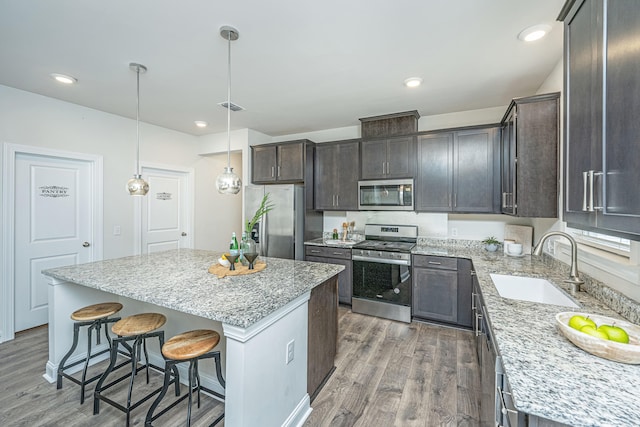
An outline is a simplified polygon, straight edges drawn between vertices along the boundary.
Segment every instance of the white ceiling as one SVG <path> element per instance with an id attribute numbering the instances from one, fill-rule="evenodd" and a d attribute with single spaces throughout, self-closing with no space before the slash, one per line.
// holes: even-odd
<path id="1" fill-rule="evenodd" d="M 555 20 L 565 0 L 227 0 L 0 0 L 0 84 L 135 119 L 135 73 L 129 69 L 129 62 L 140 62 L 150 70 L 141 77 L 141 121 L 197 135 L 226 131 L 226 110 L 216 104 L 226 100 L 227 42 L 218 35 L 221 25 L 235 26 L 241 35 L 232 45 L 232 101 L 247 110 L 231 114 L 232 129 L 249 128 L 274 136 L 356 125 L 359 118 L 415 109 L 423 116 L 507 105 L 511 98 L 533 94 L 562 57 L 562 25 Z M 543 23 L 553 26 L 549 36 L 532 44 L 519 41 L 516 35 L 525 27 Z M 48 76 L 53 72 L 74 75 L 79 82 L 71 87 L 58 84 Z M 421 87 L 411 90 L 403 86 L 404 79 L 418 75 L 425 80 Z M 194 119 L 210 122 L 207 130 L 196 129 Z"/>

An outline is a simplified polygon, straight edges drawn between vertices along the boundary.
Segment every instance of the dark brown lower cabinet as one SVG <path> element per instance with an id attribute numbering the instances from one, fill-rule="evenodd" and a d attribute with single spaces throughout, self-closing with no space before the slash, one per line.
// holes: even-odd
<path id="1" fill-rule="evenodd" d="M 463 259 L 435 256 L 413 255 L 413 280 L 412 313 L 413 317 L 421 319 L 447 323 L 468 328 L 472 327 L 471 294 L 471 261 Z"/>
<path id="2" fill-rule="evenodd" d="M 308 360 L 307 385 L 308 393 L 312 401 L 318 393 L 335 368 L 334 363 L 337 350 L 338 318 L 338 300 L 337 296 L 338 278 L 335 276 L 312 289 L 308 307 Z"/>

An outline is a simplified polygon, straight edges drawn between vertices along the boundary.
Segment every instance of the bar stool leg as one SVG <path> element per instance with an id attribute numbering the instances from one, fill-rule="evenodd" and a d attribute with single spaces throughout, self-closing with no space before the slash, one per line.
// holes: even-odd
<path id="1" fill-rule="evenodd" d="M 75 350 L 77 346 L 78 342 L 78 338 L 80 325 L 79 323 L 74 323 L 74 333 L 72 346 L 62 359 L 59 365 L 57 373 L 57 389 L 62 389 L 62 375 L 66 362 Z"/>
<path id="2" fill-rule="evenodd" d="M 96 384 L 94 392 L 94 403 L 93 414 L 95 415 L 99 414 L 99 408 L 100 400 L 99 395 L 102 388 L 104 382 L 108 375 L 112 372 L 116 362 L 118 350 L 119 338 L 112 339 L 112 343 L 110 357 L 110 362 L 107 368 Z M 132 361 L 134 356 L 134 352 L 132 348 L 131 355 Z"/>

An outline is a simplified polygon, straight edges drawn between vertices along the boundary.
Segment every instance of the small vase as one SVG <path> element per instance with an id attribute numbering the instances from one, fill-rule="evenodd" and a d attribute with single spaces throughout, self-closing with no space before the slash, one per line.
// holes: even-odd
<path id="1" fill-rule="evenodd" d="M 497 250 L 498 246 L 497 244 L 486 244 L 485 247 L 486 250 L 490 252 L 495 252 Z"/>
<path id="2" fill-rule="evenodd" d="M 248 263 L 248 270 L 254 269 L 254 263 L 258 256 L 258 244 L 252 239 L 250 238 L 242 243 L 243 254 Z"/>

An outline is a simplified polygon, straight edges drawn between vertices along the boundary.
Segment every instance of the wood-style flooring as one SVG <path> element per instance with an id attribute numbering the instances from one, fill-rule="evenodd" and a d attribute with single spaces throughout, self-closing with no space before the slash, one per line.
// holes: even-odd
<path id="1" fill-rule="evenodd" d="M 387 427 L 392 426 L 479 426 L 479 373 L 472 332 L 464 331 L 415 322 L 408 324 L 352 313 L 348 308 L 339 307 L 339 340 L 335 371 L 312 403 L 313 410 L 304 427 L 337 426 Z M 93 415 L 93 384 L 89 385 L 85 404 L 79 405 L 79 387 L 66 380 L 61 391 L 42 377 L 48 354 L 47 327 L 41 327 L 16 334 L 15 340 L 0 345 L 0 426 L 125 426 L 125 414 L 102 402 L 99 415 Z M 193 408 L 192 427 L 208 425 L 223 409 L 223 404 L 204 395 L 201 409 Z M 157 420 L 155 426 L 185 426 L 186 401 Z M 146 412 L 151 403 L 147 402 L 131 413 L 131 426 L 143 426 Z M 152 372 L 150 386 L 145 386 L 143 374 L 137 379 L 136 387 L 140 390 L 159 386 L 162 379 L 160 374 Z M 104 368 L 98 363 L 94 369 Z"/>

